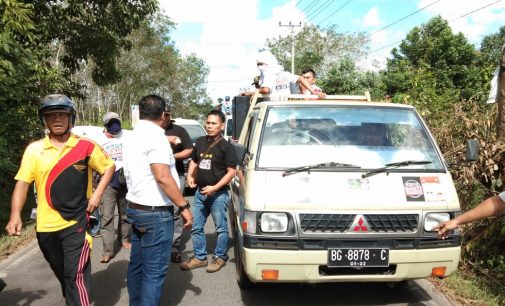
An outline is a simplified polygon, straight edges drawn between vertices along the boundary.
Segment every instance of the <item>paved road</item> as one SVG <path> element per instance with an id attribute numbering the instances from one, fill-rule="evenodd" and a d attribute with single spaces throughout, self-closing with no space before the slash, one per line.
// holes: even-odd
<path id="1" fill-rule="evenodd" d="M 392 287 L 382 284 L 371 283 L 321 284 L 315 286 L 294 284 L 259 285 L 249 291 L 241 291 L 235 282 L 233 249 L 229 249 L 230 262 L 220 271 L 213 274 L 206 273 L 204 268 L 186 272 L 180 270 L 178 265 L 170 265 L 161 305 L 244 305 L 249 306 L 280 305 L 302 305 L 306 306 L 321 305 L 453 305 L 426 280 L 411 281 Z M 10 258 L 0 262 L 0 277 L 6 281 L 7 286 L 0 294 L 0 306 L 18 305 L 64 305 L 65 301 L 61 296 L 59 285 L 42 256 L 35 241 Z M 129 250 L 118 248 L 118 254 L 107 264 L 99 263 L 101 248 L 101 241 L 98 237 L 94 242 L 92 254 L 92 284 L 91 301 L 95 306 L 128 305 L 128 298 L 126 286 L 126 273 L 129 256 Z M 193 251 L 189 233 L 184 233 L 183 238 L 185 248 L 183 259 L 189 257 Z M 207 234 L 208 249 L 212 250 L 215 244 L 215 235 Z M 211 220 L 207 225 L 207 232 L 212 232 L 213 224 Z"/>

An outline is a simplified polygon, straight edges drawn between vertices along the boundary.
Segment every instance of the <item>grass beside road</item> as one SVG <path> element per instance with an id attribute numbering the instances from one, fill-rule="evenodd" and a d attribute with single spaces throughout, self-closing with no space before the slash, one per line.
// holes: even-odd
<path id="1" fill-rule="evenodd" d="M 505 305 L 505 289 L 504 285 L 489 277 L 483 274 L 477 275 L 461 265 L 457 272 L 444 279 L 432 279 L 432 281 L 436 287 L 452 300 L 466 306 L 494 306 Z"/>
<path id="2" fill-rule="evenodd" d="M 6 258 L 10 255 L 16 252 L 17 250 L 25 245 L 35 238 L 35 222 L 25 223 L 22 231 L 20 236 L 9 236 L 3 233 L 0 237 L 0 261 Z"/>

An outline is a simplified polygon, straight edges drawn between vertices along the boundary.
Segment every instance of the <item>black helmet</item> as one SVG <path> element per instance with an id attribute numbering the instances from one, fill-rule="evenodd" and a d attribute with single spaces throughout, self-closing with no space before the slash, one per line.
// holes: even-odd
<path id="1" fill-rule="evenodd" d="M 71 115 L 71 125 L 74 126 L 76 119 L 76 109 L 71 99 L 65 95 L 59 94 L 51 94 L 53 95 L 48 95 L 42 98 L 39 107 L 38 112 L 38 116 L 43 125 L 45 125 L 44 115 L 47 111 L 54 110 L 64 110 L 68 111 Z"/>

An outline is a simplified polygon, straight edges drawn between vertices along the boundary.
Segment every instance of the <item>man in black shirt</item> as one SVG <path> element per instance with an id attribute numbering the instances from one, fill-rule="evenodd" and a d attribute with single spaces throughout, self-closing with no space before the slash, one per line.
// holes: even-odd
<path id="1" fill-rule="evenodd" d="M 190 137 L 188 133 L 184 128 L 173 123 L 171 112 L 168 112 L 169 119 L 165 128 L 165 133 L 171 145 L 176 162 L 176 168 L 179 177 L 181 194 L 184 194 L 185 182 L 185 172 L 183 160 L 190 157 L 193 150 L 193 145 Z M 175 263 L 181 262 L 180 251 L 180 244 L 183 227 L 182 219 L 178 216 L 174 216 L 174 233 L 172 245 L 171 261 Z"/>
<path id="2" fill-rule="evenodd" d="M 194 256 L 180 266 L 182 270 L 190 270 L 200 267 L 207 266 L 207 273 L 218 272 L 225 265 L 227 258 L 228 240 L 227 212 L 229 196 L 226 186 L 235 175 L 237 163 L 234 156 L 233 146 L 228 142 L 224 140 L 221 133 L 224 128 L 225 116 L 220 110 L 213 110 L 208 113 L 205 126 L 208 135 L 198 138 L 192 154 L 192 159 L 189 166 L 187 181 L 191 188 L 197 187 L 193 205 L 194 223 L 191 231 L 194 251 Z M 210 213 L 216 226 L 217 240 L 216 247 L 210 264 L 207 260 L 206 241 L 204 226 Z"/>

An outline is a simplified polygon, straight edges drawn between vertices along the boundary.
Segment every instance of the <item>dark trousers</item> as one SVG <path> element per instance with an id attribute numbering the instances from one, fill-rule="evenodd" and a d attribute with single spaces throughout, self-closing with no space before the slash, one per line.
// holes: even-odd
<path id="1" fill-rule="evenodd" d="M 89 298 L 91 274 L 90 253 L 90 246 L 85 237 L 87 222 L 86 217 L 82 220 L 72 226 L 56 232 L 38 232 L 37 237 L 39 246 L 45 258 L 61 284 L 63 295 L 66 299 L 66 305 L 89 305 Z"/>

